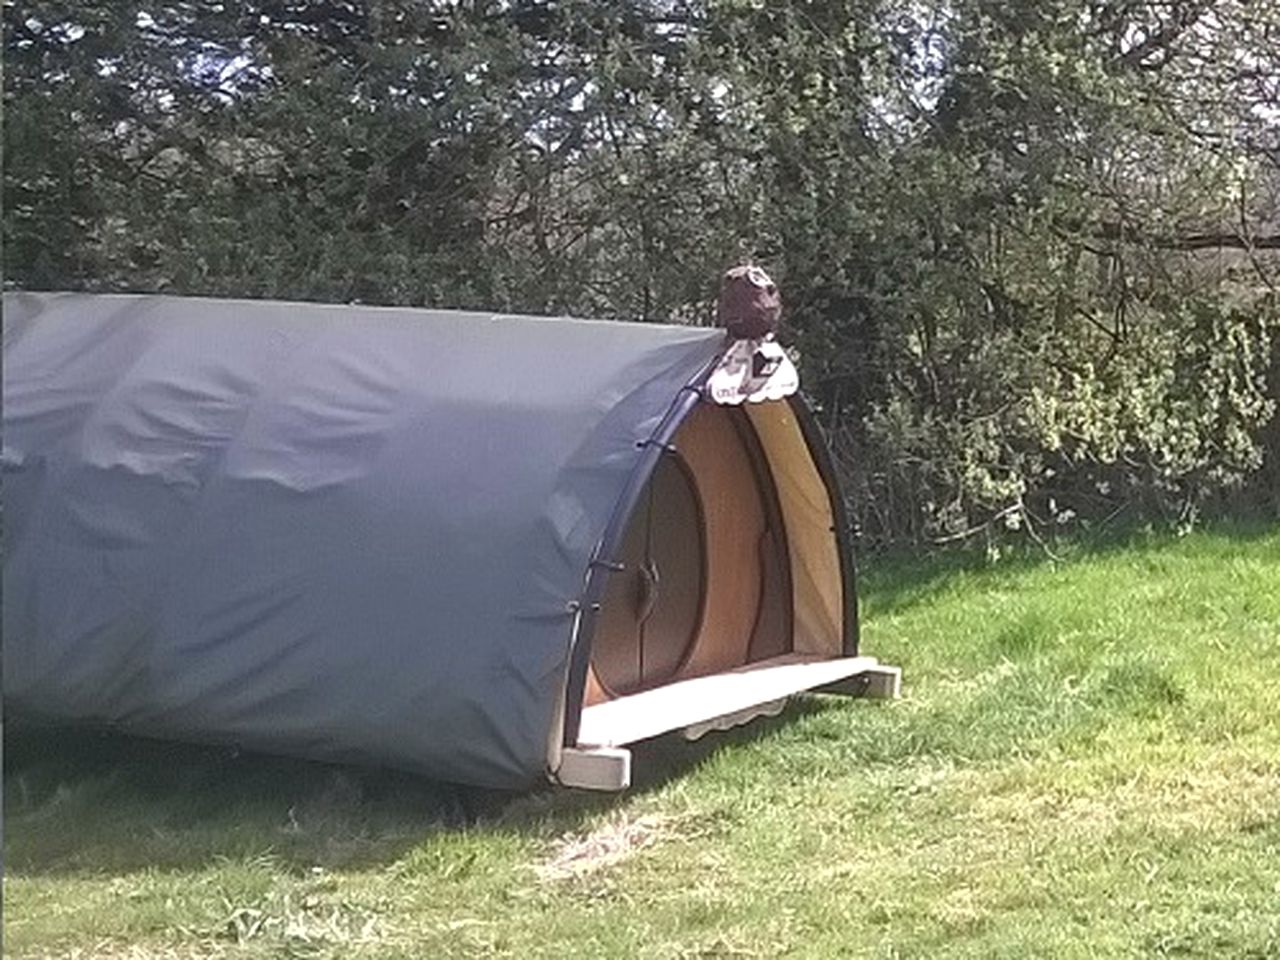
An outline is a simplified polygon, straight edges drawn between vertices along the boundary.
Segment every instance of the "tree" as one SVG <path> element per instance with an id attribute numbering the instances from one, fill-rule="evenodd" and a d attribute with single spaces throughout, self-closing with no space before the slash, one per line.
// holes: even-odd
<path id="1" fill-rule="evenodd" d="M 718 270 L 745 257 L 766 263 L 781 281 L 805 383 L 831 434 L 865 539 L 875 543 L 949 541 L 1011 525 L 1029 531 L 1143 515 L 1186 521 L 1256 477 L 1275 404 L 1280 174 L 1280 12 L 1247 0 L 1148 2 L 821 0 L 785 2 L 646 0 L 608 6 L 573 0 L 465 4 L 343 0 L 137 3 L 13 1 L 5 6 L 5 252 L 9 284 L 456 306 L 697 322 L 706 316 Z"/>

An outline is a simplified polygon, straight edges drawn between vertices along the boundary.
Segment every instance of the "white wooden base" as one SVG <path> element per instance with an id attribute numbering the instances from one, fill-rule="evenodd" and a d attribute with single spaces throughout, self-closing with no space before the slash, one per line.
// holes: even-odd
<path id="1" fill-rule="evenodd" d="M 899 699 L 901 695 L 901 667 L 879 664 L 872 668 L 843 680 L 817 688 L 816 692 L 874 699 Z"/>
<path id="2" fill-rule="evenodd" d="M 643 692 L 588 706 L 582 709 L 578 745 L 621 746 L 679 730 L 688 730 L 695 736 L 721 725 L 731 726 L 756 716 L 792 695 L 814 689 L 828 689 L 858 675 L 872 673 L 876 689 L 884 689 L 887 682 L 875 679 L 885 671 L 896 672 L 896 668 L 881 667 L 873 657 L 829 657 L 789 654 L 750 664 L 733 670 L 671 683 Z"/>
<path id="3" fill-rule="evenodd" d="M 561 750 L 560 766 L 552 775 L 552 779 L 563 786 L 602 791 L 619 791 L 627 789 L 631 783 L 631 751 L 616 747 L 566 747 Z"/>
<path id="4" fill-rule="evenodd" d="M 695 739 L 714 730 L 725 730 L 764 715 L 777 715 L 791 695 L 807 691 L 892 700 L 900 696 L 901 670 L 868 657 L 824 657 L 790 653 L 720 673 L 671 683 L 643 692 L 583 707 L 577 747 L 564 747 L 559 753 L 559 767 L 550 773 L 553 781 L 564 786 L 603 791 L 623 791 L 631 785 L 632 754 L 625 745 L 680 730 L 687 739 Z"/>

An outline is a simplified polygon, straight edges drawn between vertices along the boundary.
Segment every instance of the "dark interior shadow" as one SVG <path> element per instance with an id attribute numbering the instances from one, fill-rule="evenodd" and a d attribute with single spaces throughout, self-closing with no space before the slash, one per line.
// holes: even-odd
<path id="1" fill-rule="evenodd" d="M 828 708 L 816 697 L 793 701 L 781 714 L 688 742 L 676 734 L 635 745 L 633 788 L 616 795 L 538 785 L 523 794 L 450 784 L 395 771 L 328 764 L 81 729 L 7 725 L 4 741 L 5 866 L 17 875 L 123 874 L 142 869 L 193 869 L 222 858 L 267 857 L 299 872 L 315 867 L 358 869 L 393 862 L 434 834 L 469 829 L 508 831 L 550 839 L 585 828 L 590 817 L 628 803 L 688 774 L 717 753 L 764 737 L 801 717 Z"/>

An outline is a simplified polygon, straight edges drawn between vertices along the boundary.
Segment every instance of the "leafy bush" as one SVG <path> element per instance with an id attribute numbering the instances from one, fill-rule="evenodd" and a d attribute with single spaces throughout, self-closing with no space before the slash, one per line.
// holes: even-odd
<path id="1" fill-rule="evenodd" d="M 5 6 L 4 233 L 7 283 L 31 288 L 119 289 L 465 307 L 704 322 L 720 269 L 747 257 L 764 262 L 781 281 L 805 384 L 831 435 L 860 529 L 869 544 L 940 542 L 1150 518 L 1186 525 L 1205 509 L 1280 509 L 1276 276 L 1280 10 L 1236 0 L 1202 4 L 852 0 L 760 4 L 738 0 L 596 4 L 578 0 L 465 5 L 343 2 L 143 3 L 126 16 L 115 3 L 18 0 Z"/>

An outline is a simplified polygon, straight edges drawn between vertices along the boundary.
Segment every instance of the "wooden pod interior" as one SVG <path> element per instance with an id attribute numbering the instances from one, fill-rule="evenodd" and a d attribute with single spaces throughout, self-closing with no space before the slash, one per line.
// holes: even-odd
<path id="1" fill-rule="evenodd" d="M 749 409 L 700 404 L 677 430 L 671 449 L 663 455 L 629 521 L 617 561 L 622 568 L 612 573 L 592 642 L 592 665 L 583 702 L 589 706 L 679 681 L 727 671 L 795 652 L 839 655 L 843 628 L 841 587 L 828 496 L 787 403 L 770 403 Z"/>

